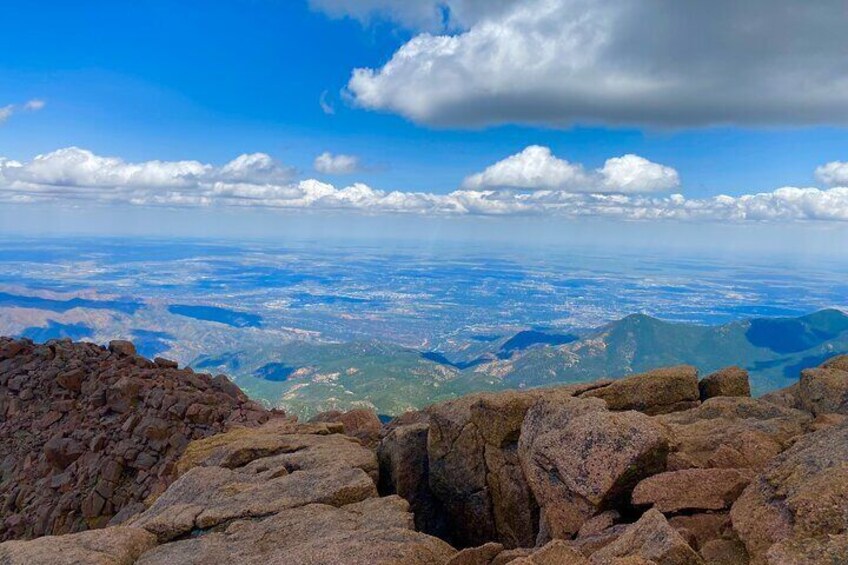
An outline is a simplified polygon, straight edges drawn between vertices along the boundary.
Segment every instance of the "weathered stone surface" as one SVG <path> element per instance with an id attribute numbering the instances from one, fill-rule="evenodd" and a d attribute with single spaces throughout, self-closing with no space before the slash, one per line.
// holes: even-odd
<path id="1" fill-rule="evenodd" d="M 843 370 L 844 371 L 848 371 L 848 354 L 833 357 L 824 362 L 821 366 L 822 368 Z"/>
<path id="2" fill-rule="evenodd" d="M 629 526 L 619 538 L 593 554 L 591 558 L 591 563 L 599 565 L 613 564 L 616 558 L 629 557 L 640 557 L 654 562 L 660 565 L 703 565 L 703 560 L 686 542 L 675 529 L 670 526 L 664 516 L 658 510 L 649 510 L 635 523 Z"/>
<path id="3" fill-rule="evenodd" d="M 762 468 L 775 456 L 788 447 L 797 436 L 803 433 L 811 419 L 809 414 L 756 399 L 737 397 L 716 397 L 707 400 L 697 408 L 677 413 L 659 416 L 657 420 L 667 427 L 671 443 L 671 453 L 668 460 L 669 471 L 690 468 L 747 468 L 758 470 Z"/>
<path id="4" fill-rule="evenodd" d="M 106 525 L 119 515 L 126 517 L 125 508 L 136 508 L 144 500 L 162 493 L 175 477 L 175 463 L 191 440 L 214 435 L 234 425 L 257 425 L 274 415 L 248 400 L 240 391 L 235 397 L 216 391 L 209 376 L 155 364 L 137 356 L 131 343 L 113 342 L 110 350 L 94 344 L 55 340 L 39 346 L 28 340 L 0 339 L 0 348 L 5 352 L 0 367 L 0 500 L 0 539 L 27 538 L 75 532 Z M 200 419 L 191 420 L 185 416 L 190 405 L 197 406 Z"/>
<path id="5" fill-rule="evenodd" d="M 377 415 L 373 410 L 367 409 L 355 409 L 345 412 L 335 410 L 321 413 L 312 418 L 309 422 L 337 422 L 343 424 L 345 434 L 358 439 L 365 445 L 372 447 L 376 446 L 380 439 L 381 423 Z"/>
<path id="6" fill-rule="evenodd" d="M 380 467 L 379 480 L 379 488 L 381 495 L 396 494 L 408 501 L 415 518 L 416 529 L 427 533 L 444 536 L 444 519 L 438 504 L 430 491 L 429 478 L 429 458 L 427 450 L 427 441 L 429 430 L 429 422 L 399 425 L 392 428 L 381 441 L 377 449 Z"/>
<path id="7" fill-rule="evenodd" d="M 185 452 L 177 463 L 177 470 L 182 474 L 195 467 L 217 466 L 230 469 L 242 467 L 258 459 L 284 456 L 281 460 L 291 465 L 307 466 L 314 468 L 324 465 L 339 465 L 364 469 L 376 482 L 379 467 L 374 453 L 357 442 L 340 434 L 333 433 L 333 429 L 322 423 L 314 424 L 299 424 L 291 420 L 275 419 L 257 428 L 238 428 L 222 434 L 194 442 L 186 448 Z"/>
<path id="8" fill-rule="evenodd" d="M 283 512 L 262 520 L 237 521 L 229 525 L 225 530 L 163 545 L 145 554 L 137 563 L 141 565 L 153 565 L 227 563 L 253 565 L 284 563 L 288 565 L 306 565 L 340 563 L 355 565 L 428 565 L 447 562 L 456 551 L 441 540 L 412 530 L 412 519 L 405 501 L 394 496 L 380 499 L 371 499 L 338 508 L 326 505 L 313 504 Z"/>
<path id="9" fill-rule="evenodd" d="M 771 392 L 758 397 L 758 399 L 787 408 L 802 409 L 800 398 L 800 386 L 798 382 L 794 384 Z"/>
<path id="10" fill-rule="evenodd" d="M 649 505 L 664 513 L 671 513 L 683 510 L 720 510 L 729 508 L 749 483 L 753 475 L 749 469 L 727 469 L 712 468 L 708 469 L 688 469 L 657 474 L 642 480 L 635 488 L 632 495 L 632 504 L 640 506 Z"/>
<path id="11" fill-rule="evenodd" d="M 830 535 L 819 538 L 809 538 L 797 540 L 787 540 L 774 545 L 767 551 L 766 560 L 769 565 L 798 565 L 841 564 L 848 563 L 848 535 Z"/>
<path id="12" fill-rule="evenodd" d="M 707 565 L 747 565 L 749 560 L 745 546 L 739 540 L 733 539 L 714 539 L 705 543 L 701 548 L 699 552 Z"/>
<path id="13" fill-rule="evenodd" d="M 81 564 L 104 565 L 131 565 L 145 552 L 155 546 L 156 542 L 155 536 L 141 529 L 121 527 L 113 527 L 100 530 L 60 536 L 47 536 L 28 541 L 10 541 L 0 544 L 0 563 L 7 565 L 76 565 Z"/>
<path id="14" fill-rule="evenodd" d="M 722 396 L 730 396 L 751 397 L 748 372 L 739 367 L 734 366 L 722 369 L 707 376 L 699 382 L 700 397 L 702 401 L 715 397 Z"/>
<path id="15" fill-rule="evenodd" d="M 477 399 L 478 395 L 470 395 L 456 400 L 438 404 L 429 408 L 430 426 L 428 437 L 429 475 L 431 490 L 444 509 L 447 526 L 454 544 L 460 546 L 478 546 L 497 538 L 491 499 L 487 483 L 487 473 L 484 452 L 484 441 L 477 428 L 471 421 L 471 406 Z"/>
<path id="16" fill-rule="evenodd" d="M 463 549 L 454 555 L 445 565 L 488 565 L 505 549 L 502 544 L 494 542 L 490 542 L 481 546 Z"/>
<path id="17" fill-rule="evenodd" d="M 663 428 L 648 417 L 637 412 L 608 412 L 603 402 L 596 399 L 565 398 L 558 401 L 540 401 L 529 410 L 524 421 L 519 446 L 519 457 L 525 476 L 542 510 L 542 519 L 551 538 L 566 538 L 577 532 L 585 520 L 604 508 L 628 498 L 634 486 L 640 479 L 664 469 L 668 446 Z"/>
<path id="18" fill-rule="evenodd" d="M 553 540 L 528 556 L 520 558 L 510 562 L 514 565 L 559 565 L 563 564 L 574 565 L 588 565 L 589 561 L 579 552 L 574 549 L 568 544 L 561 540 Z"/>
<path id="19" fill-rule="evenodd" d="M 291 422 L 274 422 L 257 429 L 239 429 L 197 442 L 201 447 L 187 449 L 185 459 L 192 461 L 190 466 L 181 460 L 180 468 L 187 471 L 143 513 L 132 519 L 129 524 L 144 528 L 156 534 L 161 541 L 167 541 L 198 528 L 210 528 L 234 519 L 265 516 L 313 503 L 319 503 L 341 506 L 377 496 L 375 479 L 377 466 L 375 454 L 354 439 L 338 434 L 322 434 L 282 433 L 300 431 L 314 425 L 300 426 Z"/>
<path id="20" fill-rule="evenodd" d="M 802 372 L 800 381 L 799 394 L 801 407 L 815 415 L 831 413 L 848 414 L 848 371 L 831 366 L 830 368 L 807 369 Z"/>
<path id="21" fill-rule="evenodd" d="M 764 563 L 766 551 L 775 543 L 829 535 L 842 535 L 848 530 L 848 425 L 842 425 L 809 434 L 801 439 L 792 447 L 775 458 L 762 473 L 755 478 L 732 507 L 731 514 L 734 529 L 745 544 L 753 563 Z"/>
<path id="22" fill-rule="evenodd" d="M 682 534 L 694 549 L 698 550 L 711 540 L 734 537 L 728 511 L 721 512 L 710 512 L 676 515 L 668 518 L 668 523 Z M 686 536 L 681 532 L 686 531 Z"/>
<path id="23" fill-rule="evenodd" d="M 673 412 L 696 405 L 700 396 L 698 388 L 698 373 L 696 368 L 686 365 L 655 370 L 616 381 L 604 387 L 588 391 L 580 396 L 604 399 L 610 410 L 636 410 L 651 415 Z"/>

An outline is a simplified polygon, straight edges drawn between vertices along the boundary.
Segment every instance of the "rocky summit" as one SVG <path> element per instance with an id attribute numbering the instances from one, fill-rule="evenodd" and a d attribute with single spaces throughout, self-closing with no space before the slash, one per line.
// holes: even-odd
<path id="1" fill-rule="evenodd" d="M 731 367 L 701 378 L 692 366 L 669 367 L 615 381 L 464 396 L 401 415 L 385 425 L 367 411 L 321 414 L 309 423 L 255 406 L 225 378 L 200 375 L 165 361 L 139 358 L 129 343 L 113 343 L 109 348 L 59 341 L 44 345 L 0 339 L 0 437 L 2 448 L 3 537 L 0 564 L 114 563 L 118 564 L 227 563 L 272 564 L 627 565 L 848 564 L 848 357 L 837 357 L 805 372 L 792 387 L 753 399 L 745 371 Z"/>

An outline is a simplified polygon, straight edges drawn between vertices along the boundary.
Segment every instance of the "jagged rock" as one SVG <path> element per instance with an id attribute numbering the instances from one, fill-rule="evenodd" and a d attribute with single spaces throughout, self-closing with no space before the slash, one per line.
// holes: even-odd
<path id="1" fill-rule="evenodd" d="M 756 477 L 730 509 L 734 529 L 745 544 L 753 563 L 765 563 L 765 554 L 774 543 L 831 535 L 845 534 L 848 529 L 848 467 L 848 423 L 809 434 L 799 440 L 790 448 L 776 457 L 761 474 Z"/>
<path id="2" fill-rule="evenodd" d="M 473 547 L 493 538 L 509 547 L 533 545 L 538 527 L 538 506 L 526 480 L 517 454 L 517 443 L 527 409 L 541 399 L 567 398 L 608 383 L 603 382 L 533 390 L 477 394 L 428 407 L 430 427 L 428 445 L 431 490 L 444 509 L 448 530 L 453 532 L 455 544 Z"/>
<path id="3" fill-rule="evenodd" d="M 603 530 L 583 535 L 578 534 L 578 537 L 571 542 L 572 546 L 585 556 L 589 557 L 594 553 L 618 539 L 624 532 L 628 526 L 627 524 L 615 524 Z"/>
<path id="4" fill-rule="evenodd" d="M 749 559 L 745 547 L 739 540 L 733 539 L 714 539 L 705 543 L 701 548 L 699 552 L 707 565 L 748 565 Z"/>
<path id="5" fill-rule="evenodd" d="M 47 534 L 63 534 L 107 525 L 120 512 L 164 491 L 175 477 L 175 462 L 190 441 L 221 432 L 236 424 L 255 426 L 274 415 L 241 396 L 233 397 L 214 390 L 209 376 L 155 364 L 135 355 L 132 343 L 112 342 L 110 350 L 94 344 L 55 340 L 39 346 L 28 340 L 0 339 L 4 359 L 0 364 L 0 500 L 0 539 L 29 538 Z M 203 406 L 203 421 L 185 419 L 189 405 Z"/>
<path id="6" fill-rule="evenodd" d="M 803 370 L 801 374 L 799 393 L 801 407 L 815 415 L 833 413 L 848 414 L 848 371 L 837 368 L 833 365 L 829 367 Z"/>
<path id="7" fill-rule="evenodd" d="M 444 509 L 448 530 L 455 545 L 462 546 L 478 546 L 497 538 L 491 499 L 487 483 L 487 474 L 484 453 L 484 441 L 475 424 L 471 422 L 471 406 L 477 399 L 478 395 L 470 395 L 456 400 L 438 404 L 429 408 L 430 424 L 428 437 L 429 475 L 431 490 Z"/>
<path id="8" fill-rule="evenodd" d="M 559 565 L 563 564 L 574 565 L 588 565 L 589 561 L 579 552 L 562 540 L 553 540 L 527 556 L 508 562 L 514 565 Z"/>
<path id="9" fill-rule="evenodd" d="M 659 565 L 703 565 L 703 560 L 686 542 L 675 529 L 670 526 L 664 516 L 658 510 L 649 510 L 636 522 L 628 527 L 618 539 L 591 555 L 591 563 L 598 565 L 605 565 L 614 563 L 616 558 L 629 557 L 638 557 L 655 562 Z"/>
<path id="10" fill-rule="evenodd" d="M 585 520 L 613 503 L 627 499 L 636 483 L 643 478 L 664 469 L 668 446 L 663 428 L 646 415 L 636 412 L 608 412 L 601 400 L 567 398 L 556 401 L 540 401 L 529 410 L 524 421 L 519 442 L 519 457 L 525 476 L 542 510 L 543 521 L 551 538 L 566 538 L 577 532 Z"/>
<path id="11" fill-rule="evenodd" d="M 112 527 L 100 530 L 60 536 L 47 536 L 28 541 L 10 541 L 0 544 L 0 563 L 7 565 L 75 565 L 80 564 L 105 565 L 132 565 L 144 553 L 156 545 L 156 537 L 141 529 L 121 527 Z"/>
<path id="12" fill-rule="evenodd" d="M 732 529 L 728 512 L 724 512 L 684 514 L 673 516 L 667 519 L 670 525 L 680 532 L 687 531 L 687 535 L 691 537 L 690 545 L 695 549 L 699 549 L 709 542 L 716 539 L 733 537 Z"/>
<path id="13" fill-rule="evenodd" d="M 311 419 L 310 422 L 337 422 L 343 424 L 344 428 L 344 433 L 350 436 L 361 440 L 363 444 L 374 448 L 380 440 L 381 423 L 377 415 L 373 410 L 365 409 L 355 409 L 345 412 L 335 410 L 320 413 Z"/>
<path id="14" fill-rule="evenodd" d="M 610 410 L 636 410 L 651 415 L 661 414 L 690 408 L 698 404 L 700 394 L 698 388 L 698 373 L 696 368 L 686 365 L 659 369 L 612 382 L 607 386 L 591 390 L 582 394 L 582 397 L 602 398 Z"/>
<path id="15" fill-rule="evenodd" d="M 71 438 L 66 438 L 54 437 L 46 442 L 44 446 L 44 456 L 49 463 L 59 470 L 63 470 L 80 457 L 84 451 L 83 446 L 77 441 Z"/>
<path id="16" fill-rule="evenodd" d="M 621 518 L 619 512 L 612 510 L 608 510 L 590 518 L 582 524 L 577 534 L 578 539 L 596 535 L 615 525 Z"/>
<path id="17" fill-rule="evenodd" d="M 494 559 L 505 549 L 502 544 L 494 542 L 490 542 L 481 546 L 463 549 L 453 556 L 445 565 L 490 565 Z"/>
<path id="18" fill-rule="evenodd" d="M 380 467 L 379 478 L 379 490 L 382 495 L 396 494 L 408 501 L 415 517 L 416 528 L 420 531 L 437 535 L 445 535 L 443 517 L 430 489 L 429 480 L 429 459 L 427 451 L 427 443 L 429 428 L 429 423 L 415 423 L 407 425 L 394 426 L 381 441 L 377 449 Z"/>
<path id="19" fill-rule="evenodd" d="M 668 470 L 679 470 L 689 468 L 747 468 L 758 470 L 764 467 L 771 459 L 790 445 L 795 437 L 803 433 L 807 424 L 811 421 L 809 414 L 760 400 L 740 397 L 715 397 L 690 410 L 659 416 L 658 421 L 667 427 L 671 443 L 671 453 L 668 459 Z"/>
<path id="20" fill-rule="evenodd" d="M 267 565 L 271 563 L 284 563 L 288 565 L 303 565 L 341 563 L 353 565 L 425 565 L 446 563 L 456 551 L 441 540 L 412 530 L 412 519 L 405 501 L 395 496 L 379 499 L 370 499 L 338 508 L 320 504 L 312 504 L 279 513 L 261 520 L 234 521 L 223 530 L 163 545 L 145 554 L 137 561 L 138 565 L 153 565 L 225 563 L 252 565 Z"/>
<path id="21" fill-rule="evenodd" d="M 769 565 L 802 565 L 841 564 L 848 563 L 848 535 L 830 535 L 819 538 L 811 538 L 796 540 L 788 540 L 773 545 L 767 552 L 766 559 Z"/>
<path id="22" fill-rule="evenodd" d="M 824 362 L 821 366 L 823 368 L 832 369 L 836 369 L 844 371 L 848 371 L 848 355 L 840 355 L 831 358 Z"/>
<path id="23" fill-rule="evenodd" d="M 688 469 L 657 474 L 642 480 L 635 488 L 632 495 L 633 504 L 639 506 L 649 505 L 664 513 L 672 513 L 684 510 L 720 510 L 728 508 L 739 496 L 751 480 L 753 473 L 747 469 L 711 469 Z"/>
<path id="24" fill-rule="evenodd" d="M 802 409 L 800 398 L 800 386 L 798 382 L 794 384 L 771 392 L 760 396 L 759 399 L 782 407 L 796 409 Z"/>
<path id="25" fill-rule="evenodd" d="M 748 372 L 741 368 L 734 366 L 722 369 L 707 376 L 699 382 L 700 399 L 704 401 L 710 398 L 721 396 L 732 396 L 751 397 Z"/>

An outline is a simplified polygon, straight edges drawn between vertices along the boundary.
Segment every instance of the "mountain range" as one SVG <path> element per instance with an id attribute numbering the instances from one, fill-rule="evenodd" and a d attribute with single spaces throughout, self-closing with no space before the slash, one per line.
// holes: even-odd
<path id="1" fill-rule="evenodd" d="M 504 336 L 481 336 L 469 343 L 446 344 L 440 349 L 426 351 L 373 341 L 332 344 L 293 341 L 259 355 L 250 351 L 234 351 L 213 357 L 201 356 L 191 364 L 198 370 L 227 372 L 251 396 L 273 406 L 304 415 L 331 409 L 368 407 L 388 416 L 473 392 L 518 389 L 592 381 L 604 377 L 617 378 L 663 366 L 690 363 L 704 375 L 728 365 L 737 365 L 750 371 L 753 394 L 759 395 L 795 382 L 802 369 L 817 366 L 828 357 L 848 351 L 848 315 L 839 310 L 829 309 L 794 318 L 755 318 L 714 326 L 664 321 L 638 313 L 598 328 L 559 333 L 536 328 Z"/>

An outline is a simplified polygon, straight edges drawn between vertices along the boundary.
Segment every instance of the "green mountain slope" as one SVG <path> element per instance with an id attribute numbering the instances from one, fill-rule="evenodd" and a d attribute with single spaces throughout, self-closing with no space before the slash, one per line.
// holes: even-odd
<path id="1" fill-rule="evenodd" d="M 200 358 L 192 365 L 205 371 L 218 370 L 235 375 L 238 383 L 253 397 L 303 416 L 331 408 L 372 407 L 382 414 L 397 414 L 411 408 L 420 408 L 432 402 L 477 391 L 535 387 L 619 377 L 668 365 L 693 364 L 705 375 L 727 365 L 738 365 L 750 370 L 754 395 L 795 383 L 801 369 L 817 365 L 830 356 L 848 352 L 848 315 L 838 310 L 825 310 L 798 318 L 759 318 L 717 326 L 708 326 L 667 322 L 637 313 L 597 329 L 559 336 L 526 331 L 491 341 L 489 348 L 475 346 L 476 357 L 465 356 L 461 362 L 437 352 L 427 352 L 376 342 L 338 344 L 286 343 L 273 351 L 250 355 L 236 352 L 214 359 Z"/>

